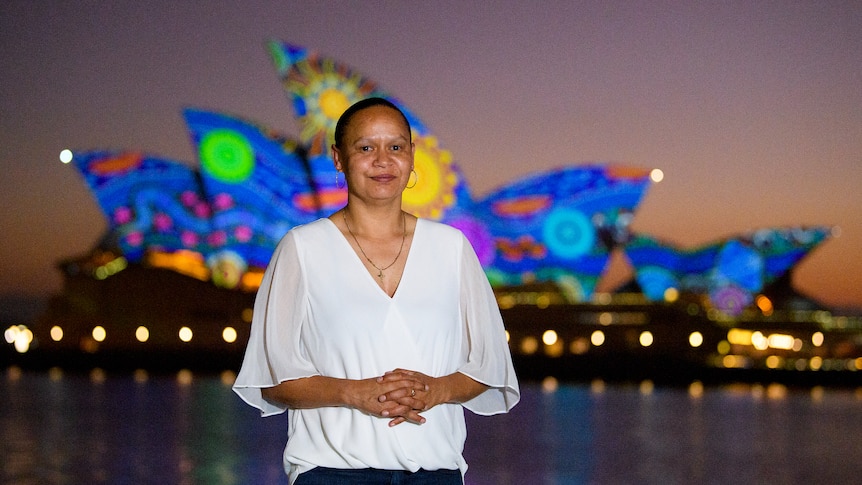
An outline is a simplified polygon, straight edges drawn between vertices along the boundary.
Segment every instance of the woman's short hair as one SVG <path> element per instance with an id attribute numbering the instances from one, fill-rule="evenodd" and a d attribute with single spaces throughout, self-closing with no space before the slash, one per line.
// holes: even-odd
<path id="1" fill-rule="evenodd" d="M 382 106 L 390 108 L 396 111 L 402 118 L 412 140 L 412 130 L 409 121 L 402 111 L 393 103 L 386 99 L 378 97 L 371 97 L 359 101 L 350 106 L 339 118 L 336 125 L 334 135 L 334 143 L 337 148 L 342 149 L 344 140 L 345 132 L 355 114 L 367 108 L 378 106 Z"/>

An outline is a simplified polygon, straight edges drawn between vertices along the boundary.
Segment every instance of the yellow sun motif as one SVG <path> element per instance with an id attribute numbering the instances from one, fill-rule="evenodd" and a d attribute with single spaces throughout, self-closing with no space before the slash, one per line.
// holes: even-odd
<path id="1" fill-rule="evenodd" d="M 458 182 L 457 175 L 452 169 L 452 159 L 451 152 L 439 148 L 437 138 L 433 136 L 416 136 L 414 140 L 415 147 L 414 156 L 414 169 L 416 174 L 411 176 L 407 189 L 403 191 L 402 206 L 404 210 L 418 217 L 434 219 L 440 219 L 446 210 L 455 203 L 455 195 L 454 190 Z"/>
<path id="2" fill-rule="evenodd" d="M 337 119 L 350 105 L 349 101 L 344 93 L 334 88 L 326 88 L 320 95 L 319 105 L 320 105 L 322 113 L 329 119 Z"/>
<path id="3" fill-rule="evenodd" d="M 322 60 L 316 57 L 311 57 L 295 64 L 289 72 L 285 81 L 286 89 L 295 96 L 301 97 L 306 113 L 300 117 L 303 126 L 300 135 L 300 140 L 309 147 L 309 155 L 317 155 L 326 153 L 333 138 L 335 126 L 340 115 L 352 104 L 369 96 L 376 89 L 373 83 L 330 60 Z"/>

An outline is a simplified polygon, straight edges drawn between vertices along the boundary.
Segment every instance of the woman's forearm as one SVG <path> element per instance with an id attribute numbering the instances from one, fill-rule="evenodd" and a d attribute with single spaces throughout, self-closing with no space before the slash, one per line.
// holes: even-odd
<path id="1" fill-rule="evenodd" d="M 351 406 L 349 397 L 351 393 L 347 390 L 351 385 L 351 380 L 319 376 L 312 376 L 282 382 L 275 386 L 261 389 L 262 396 L 268 401 L 295 409 L 303 409 L 339 406 Z"/>
<path id="2" fill-rule="evenodd" d="M 464 374 L 457 372 L 437 379 L 441 382 L 443 388 L 447 390 L 447 395 L 443 402 L 454 403 L 463 403 L 476 397 L 488 389 L 488 386 L 477 381 Z"/>

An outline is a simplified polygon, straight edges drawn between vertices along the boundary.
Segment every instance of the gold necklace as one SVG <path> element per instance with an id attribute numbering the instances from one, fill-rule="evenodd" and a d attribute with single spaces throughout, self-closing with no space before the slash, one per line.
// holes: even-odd
<path id="1" fill-rule="evenodd" d="M 401 245 L 395 259 L 388 265 L 382 268 L 378 267 L 367 255 L 361 246 L 351 229 L 348 222 L 346 211 L 341 212 L 348 231 L 362 254 L 365 258 L 374 268 L 378 270 L 378 278 L 382 279 L 384 275 L 383 271 L 392 267 L 399 258 L 402 253 L 405 240 L 406 240 L 406 220 L 403 210 L 402 213 L 402 220 L 403 232 Z"/>

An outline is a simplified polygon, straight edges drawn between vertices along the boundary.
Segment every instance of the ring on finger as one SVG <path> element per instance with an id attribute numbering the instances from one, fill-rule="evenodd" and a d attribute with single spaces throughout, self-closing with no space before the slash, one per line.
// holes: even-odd
<path id="1" fill-rule="evenodd" d="M 416 393 L 415 389 L 411 389 L 411 397 L 415 397 Z"/>

